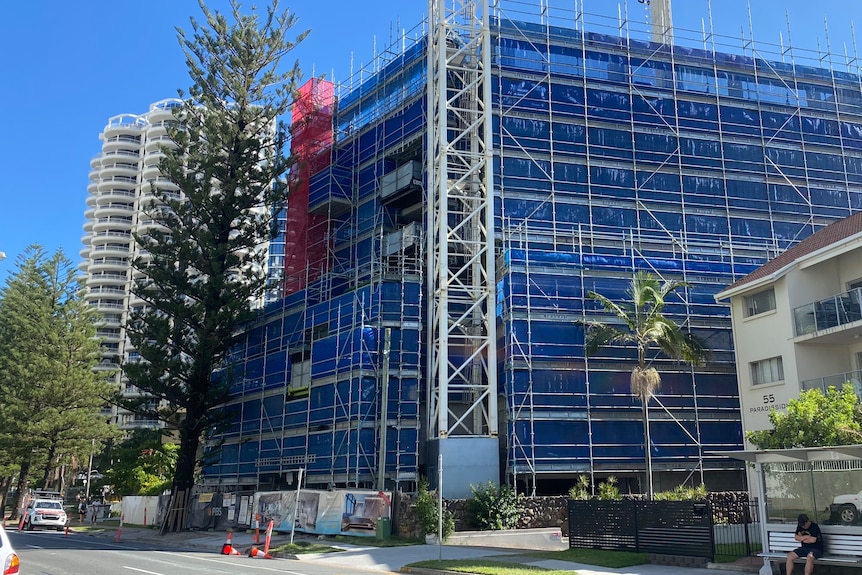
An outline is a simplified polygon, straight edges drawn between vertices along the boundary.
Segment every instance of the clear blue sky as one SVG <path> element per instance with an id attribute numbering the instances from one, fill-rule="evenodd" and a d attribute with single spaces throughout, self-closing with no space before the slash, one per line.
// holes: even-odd
<path id="1" fill-rule="evenodd" d="M 109 117 L 123 113 L 144 113 L 152 102 L 173 96 L 189 84 L 182 55 L 176 40 L 175 27 L 189 28 L 189 16 L 201 17 L 195 0 L 149 0 L 143 3 L 126 0 L 33 0 L 6 3 L 0 23 L 0 247 L 8 256 L 0 265 L 0 284 L 15 265 L 15 259 L 27 245 L 37 243 L 51 252 L 60 247 L 73 262 L 79 262 L 90 159 L 101 150 L 98 135 Z M 340 81 L 349 77 L 352 53 L 354 70 L 372 59 L 376 44 L 378 53 L 401 28 L 414 29 L 426 13 L 426 0 L 371 0 L 364 2 L 337 0 L 282 0 L 299 18 L 297 29 L 311 29 L 311 34 L 295 52 L 307 77 L 324 74 Z M 856 0 L 751 0 L 754 39 L 778 45 L 780 32 L 787 44 L 785 9 L 789 11 L 793 46 L 816 51 L 818 40 L 825 51 L 824 16 L 828 19 L 830 45 L 843 64 L 844 44 L 853 55 L 850 22 L 856 22 L 859 49 L 862 53 L 862 4 Z M 749 33 L 746 0 L 712 0 L 714 32 L 736 39 Z M 707 0 L 676 0 L 672 7 L 675 27 L 699 31 L 707 17 Z M 588 29 L 602 25 L 616 26 L 617 2 L 610 0 L 584 0 L 585 12 L 611 18 L 586 17 Z M 635 0 L 627 0 L 629 20 L 644 21 L 644 7 Z M 211 0 L 207 6 L 224 10 L 226 0 Z M 573 6 L 573 1 L 551 0 L 553 5 Z M 267 0 L 257 0 L 256 4 L 263 7 Z"/>

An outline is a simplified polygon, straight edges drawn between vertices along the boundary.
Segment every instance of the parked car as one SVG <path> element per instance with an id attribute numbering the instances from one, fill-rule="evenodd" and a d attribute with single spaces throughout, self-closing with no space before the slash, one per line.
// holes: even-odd
<path id="1" fill-rule="evenodd" d="M 41 498 L 37 497 L 29 501 L 25 510 L 24 523 L 24 529 L 28 530 L 32 530 L 36 527 L 41 527 L 54 528 L 58 531 L 63 531 L 67 523 L 68 519 L 63 507 L 61 499 L 47 498 Z"/>
<path id="2" fill-rule="evenodd" d="M 0 524 L 0 566 L 2 566 L 2 575 L 15 575 L 19 573 L 20 560 L 17 554 L 14 550 L 2 524 Z"/>
<path id="3" fill-rule="evenodd" d="M 834 497 L 830 508 L 831 516 L 843 525 L 851 525 L 856 523 L 860 516 L 859 510 L 862 505 L 859 500 L 862 500 L 862 490 L 858 493 L 838 495 Z"/>

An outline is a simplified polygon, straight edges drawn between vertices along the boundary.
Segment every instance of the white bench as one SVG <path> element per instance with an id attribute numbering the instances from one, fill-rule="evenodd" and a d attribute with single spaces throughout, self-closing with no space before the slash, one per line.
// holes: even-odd
<path id="1" fill-rule="evenodd" d="M 862 567 L 862 534 L 847 534 L 823 533 L 824 557 L 815 560 L 815 564 L 829 564 Z M 757 554 L 771 562 L 784 562 L 788 553 L 802 545 L 794 539 L 795 532 L 775 531 L 768 531 L 768 550 Z M 805 558 L 800 556 L 795 563 L 805 563 Z"/>

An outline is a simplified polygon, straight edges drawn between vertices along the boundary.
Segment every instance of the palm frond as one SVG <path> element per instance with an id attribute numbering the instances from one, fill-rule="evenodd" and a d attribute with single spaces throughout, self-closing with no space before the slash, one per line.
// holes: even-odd
<path id="1" fill-rule="evenodd" d="M 632 341 L 632 334 L 616 327 L 601 323 L 591 323 L 585 325 L 585 355 L 588 357 L 595 355 L 600 349 L 611 343 L 627 343 Z"/>
<path id="2" fill-rule="evenodd" d="M 592 291 L 587 293 L 587 297 L 599 303 L 605 311 L 613 315 L 617 318 L 621 320 L 627 325 L 632 326 L 632 313 L 626 304 L 619 304 L 602 295 Z"/>

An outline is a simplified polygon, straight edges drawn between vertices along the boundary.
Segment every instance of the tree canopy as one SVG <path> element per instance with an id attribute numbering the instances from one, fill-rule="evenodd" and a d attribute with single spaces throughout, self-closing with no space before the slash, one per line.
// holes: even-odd
<path id="1" fill-rule="evenodd" d="M 105 473 L 104 482 L 111 485 L 115 495 L 121 496 L 130 495 L 159 495 L 170 489 L 179 449 L 179 445 L 172 443 L 164 443 L 160 432 L 156 430 L 137 429 L 133 431 L 125 440 L 110 450 L 112 463 Z"/>
<path id="2" fill-rule="evenodd" d="M 59 250 L 49 258 L 40 246 L 29 246 L 18 260 L 17 267 L 0 291 L 0 398 L 0 446 L 9 462 L 17 463 L 19 472 L 18 497 L 28 488 L 32 473 L 42 472 L 37 487 L 60 489 L 61 470 L 73 459 L 82 460 L 95 440 L 112 437 L 114 431 L 101 411 L 111 400 L 114 390 L 103 372 L 93 372 L 99 357 L 96 323 L 100 317 L 81 299 L 74 266 Z"/>
<path id="3" fill-rule="evenodd" d="M 798 398 L 789 400 L 785 411 L 771 410 L 768 416 L 773 429 L 746 432 L 747 439 L 759 449 L 780 449 L 804 447 L 832 446 L 857 444 L 862 442 L 862 414 L 858 399 L 851 385 L 846 384 L 840 389 L 829 387 L 824 395 L 820 389 L 813 389 L 802 392 Z"/>
<path id="4" fill-rule="evenodd" d="M 152 189 L 157 200 L 144 208 L 156 225 L 134 237 L 144 253 L 134 261 L 133 268 L 143 276 L 133 288 L 135 295 L 146 303 L 134 312 L 128 324 L 129 337 L 141 360 L 122 366 L 128 381 L 150 395 L 150 399 L 124 402 L 125 406 L 147 417 L 157 417 L 179 432 L 180 451 L 173 483 L 174 493 L 191 488 L 200 459 L 199 448 L 203 434 L 221 421 L 218 408 L 227 401 L 230 372 L 229 352 L 237 341 L 240 326 L 253 318 L 266 286 L 266 245 L 274 233 L 276 218 L 285 200 L 288 129 L 278 120 L 288 112 L 299 76 L 298 63 L 285 67 L 284 59 L 306 33 L 288 38 L 296 18 L 274 2 L 261 13 L 243 14 L 237 1 L 231 1 L 229 16 L 209 10 L 201 1 L 204 22 L 191 19 L 191 33 L 177 30 L 192 82 L 188 95 L 180 91 L 184 104 L 175 109 L 176 123 L 167 129 L 173 144 L 162 148 L 161 174 L 174 185 Z"/>

